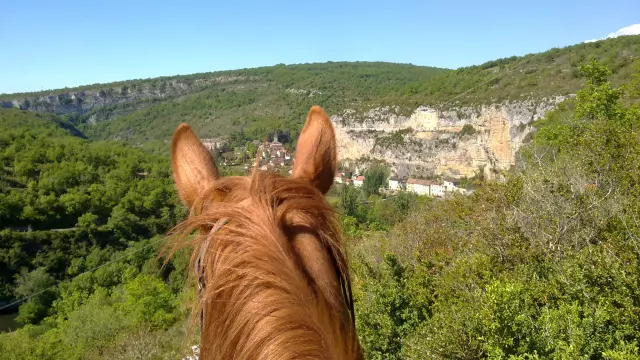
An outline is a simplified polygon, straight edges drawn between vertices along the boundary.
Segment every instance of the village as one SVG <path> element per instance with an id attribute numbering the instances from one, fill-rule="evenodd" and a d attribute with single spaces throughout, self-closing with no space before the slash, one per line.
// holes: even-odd
<path id="1" fill-rule="evenodd" d="M 228 168 L 239 168 L 243 174 L 247 174 L 255 164 L 263 171 L 274 171 L 291 175 L 295 158 L 278 139 L 277 133 L 271 142 L 255 140 L 251 142 L 251 146 L 240 147 L 224 152 L 219 156 L 221 165 Z M 448 193 L 459 193 L 465 195 L 470 192 L 461 187 L 461 179 L 446 177 L 440 180 L 433 180 L 414 178 L 400 178 L 392 174 L 381 186 L 380 191 L 384 193 L 410 192 L 420 196 L 442 198 Z M 363 186 L 365 178 L 363 169 L 356 168 L 355 170 L 342 169 L 334 174 L 334 183 L 359 188 Z M 225 144 L 209 139 L 203 139 L 202 144 L 215 153 L 224 148 Z M 248 148 L 257 149 L 258 159 L 253 158 L 252 152 Z"/>

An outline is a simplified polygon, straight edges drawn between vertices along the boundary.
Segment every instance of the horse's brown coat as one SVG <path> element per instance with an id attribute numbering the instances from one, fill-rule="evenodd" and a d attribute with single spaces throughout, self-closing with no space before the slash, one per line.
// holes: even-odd
<path id="1" fill-rule="evenodd" d="M 201 359 L 363 359 L 355 329 L 350 280 L 339 226 L 332 209 L 323 197 L 332 185 L 337 156 L 334 130 L 326 114 L 320 107 L 314 106 L 310 111 L 298 143 L 292 178 L 255 170 L 251 176 L 220 178 L 213 158 L 188 125 L 182 123 L 174 133 L 171 152 L 174 177 L 181 199 L 191 210 L 190 217 L 175 229 L 184 238 L 195 230 L 200 230 L 200 234 L 192 240 L 174 242 L 173 252 L 182 246 L 193 245 L 192 262 L 196 259 L 202 242 L 209 240 L 203 258 L 205 291 L 197 309 L 205 308 L 200 347 Z M 230 219 L 218 232 L 209 233 L 218 220 Z"/>

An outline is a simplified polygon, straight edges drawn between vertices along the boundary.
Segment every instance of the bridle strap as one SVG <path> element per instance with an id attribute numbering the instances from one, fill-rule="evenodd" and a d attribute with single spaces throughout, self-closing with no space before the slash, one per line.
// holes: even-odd
<path id="1" fill-rule="evenodd" d="M 204 273 L 202 263 L 203 257 L 209 245 L 212 235 L 221 229 L 225 225 L 228 223 L 229 219 L 228 218 L 224 218 L 217 221 L 207 237 L 202 243 L 199 250 L 198 256 L 195 262 L 194 267 L 194 271 L 197 278 L 198 292 L 198 297 L 201 298 L 205 288 Z M 202 307 L 200 311 L 200 329 L 202 332 L 202 328 L 204 319 L 204 307 Z"/>

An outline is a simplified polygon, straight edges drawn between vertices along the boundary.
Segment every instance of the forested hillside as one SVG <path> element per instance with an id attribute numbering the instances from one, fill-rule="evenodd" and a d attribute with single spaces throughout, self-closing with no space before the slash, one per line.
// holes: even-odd
<path id="1" fill-rule="evenodd" d="M 181 121 L 188 120 L 203 137 L 228 137 L 234 135 L 234 144 L 270 136 L 277 130 L 284 133 L 286 142 L 294 144 L 306 110 L 313 104 L 322 104 L 329 114 L 341 114 L 349 109 L 359 112 L 390 105 L 401 114 L 407 115 L 422 105 L 441 107 L 498 103 L 507 100 L 541 99 L 548 96 L 575 93 L 584 82 L 576 71 L 578 65 L 590 59 L 597 59 L 612 70 L 612 83 L 619 84 L 630 76 L 632 62 L 640 56 L 640 36 L 625 36 L 591 43 L 585 43 L 539 53 L 500 59 L 476 66 L 450 70 L 399 64 L 363 62 L 285 65 L 115 83 L 29 94 L 10 94 L 0 96 L 4 106 L 20 106 L 24 108 L 37 108 L 40 103 L 45 110 L 58 103 L 61 115 L 65 115 L 92 139 L 122 139 L 134 144 L 148 144 L 155 149 L 165 149 L 172 130 Z M 96 91 L 98 99 L 94 108 L 82 108 L 88 101 L 82 91 Z"/>
<path id="2" fill-rule="evenodd" d="M 99 264 L 131 244 L 165 233 L 185 211 L 176 205 L 175 191 L 168 167 L 168 159 L 114 142 L 92 142 L 79 138 L 80 133 L 69 124 L 54 116 L 4 108 L 0 113 L 0 212 L 0 303 L 7 303 L 12 299 L 38 290 L 36 285 L 24 283 L 43 281 L 47 283 L 75 276 Z M 26 322 L 37 322 L 45 316 L 50 303 L 37 303 L 37 299 L 21 309 L 20 318 Z"/>

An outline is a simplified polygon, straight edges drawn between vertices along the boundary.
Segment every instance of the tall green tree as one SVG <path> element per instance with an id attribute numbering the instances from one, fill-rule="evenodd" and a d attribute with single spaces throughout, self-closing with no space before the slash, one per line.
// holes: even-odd
<path id="1" fill-rule="evenodd" d="M 346 185 L 342 185 L 340 189 L 340 200 L 339 205 L 341 210 L 343 214 L 347 216 L 356 217 L 357 215 L 359 203 L 359 190 L 354 187 Z"/>
<path id="2" fill-rule="evenodd" d="M 29 272 L 23 270 L 20 274 L 16 276 L 16 284 L 15 293 L 18 298 L 28 298 L 27 302 L 20 307 L 18 316 L 16 320 L 21 323 L 26 324 L 34 324 L 40 322 L 47 314 L 49 308 L 55 299 L 56 294 L 56 290 L 52 288 L 55 283 L 55 279 L 49 275 L 46 268 L 39 267 L 34 270 Z"/>
<path id="3" fill-rule="evenodd" d="M 367 196 L 379 194 L 379 189 L 385 182 L 387 175 L 386 169 L 382 166 L 376 164 L 367 169 L 364 174 L 365 178 L 362 186 L 363 190 Z"/>

